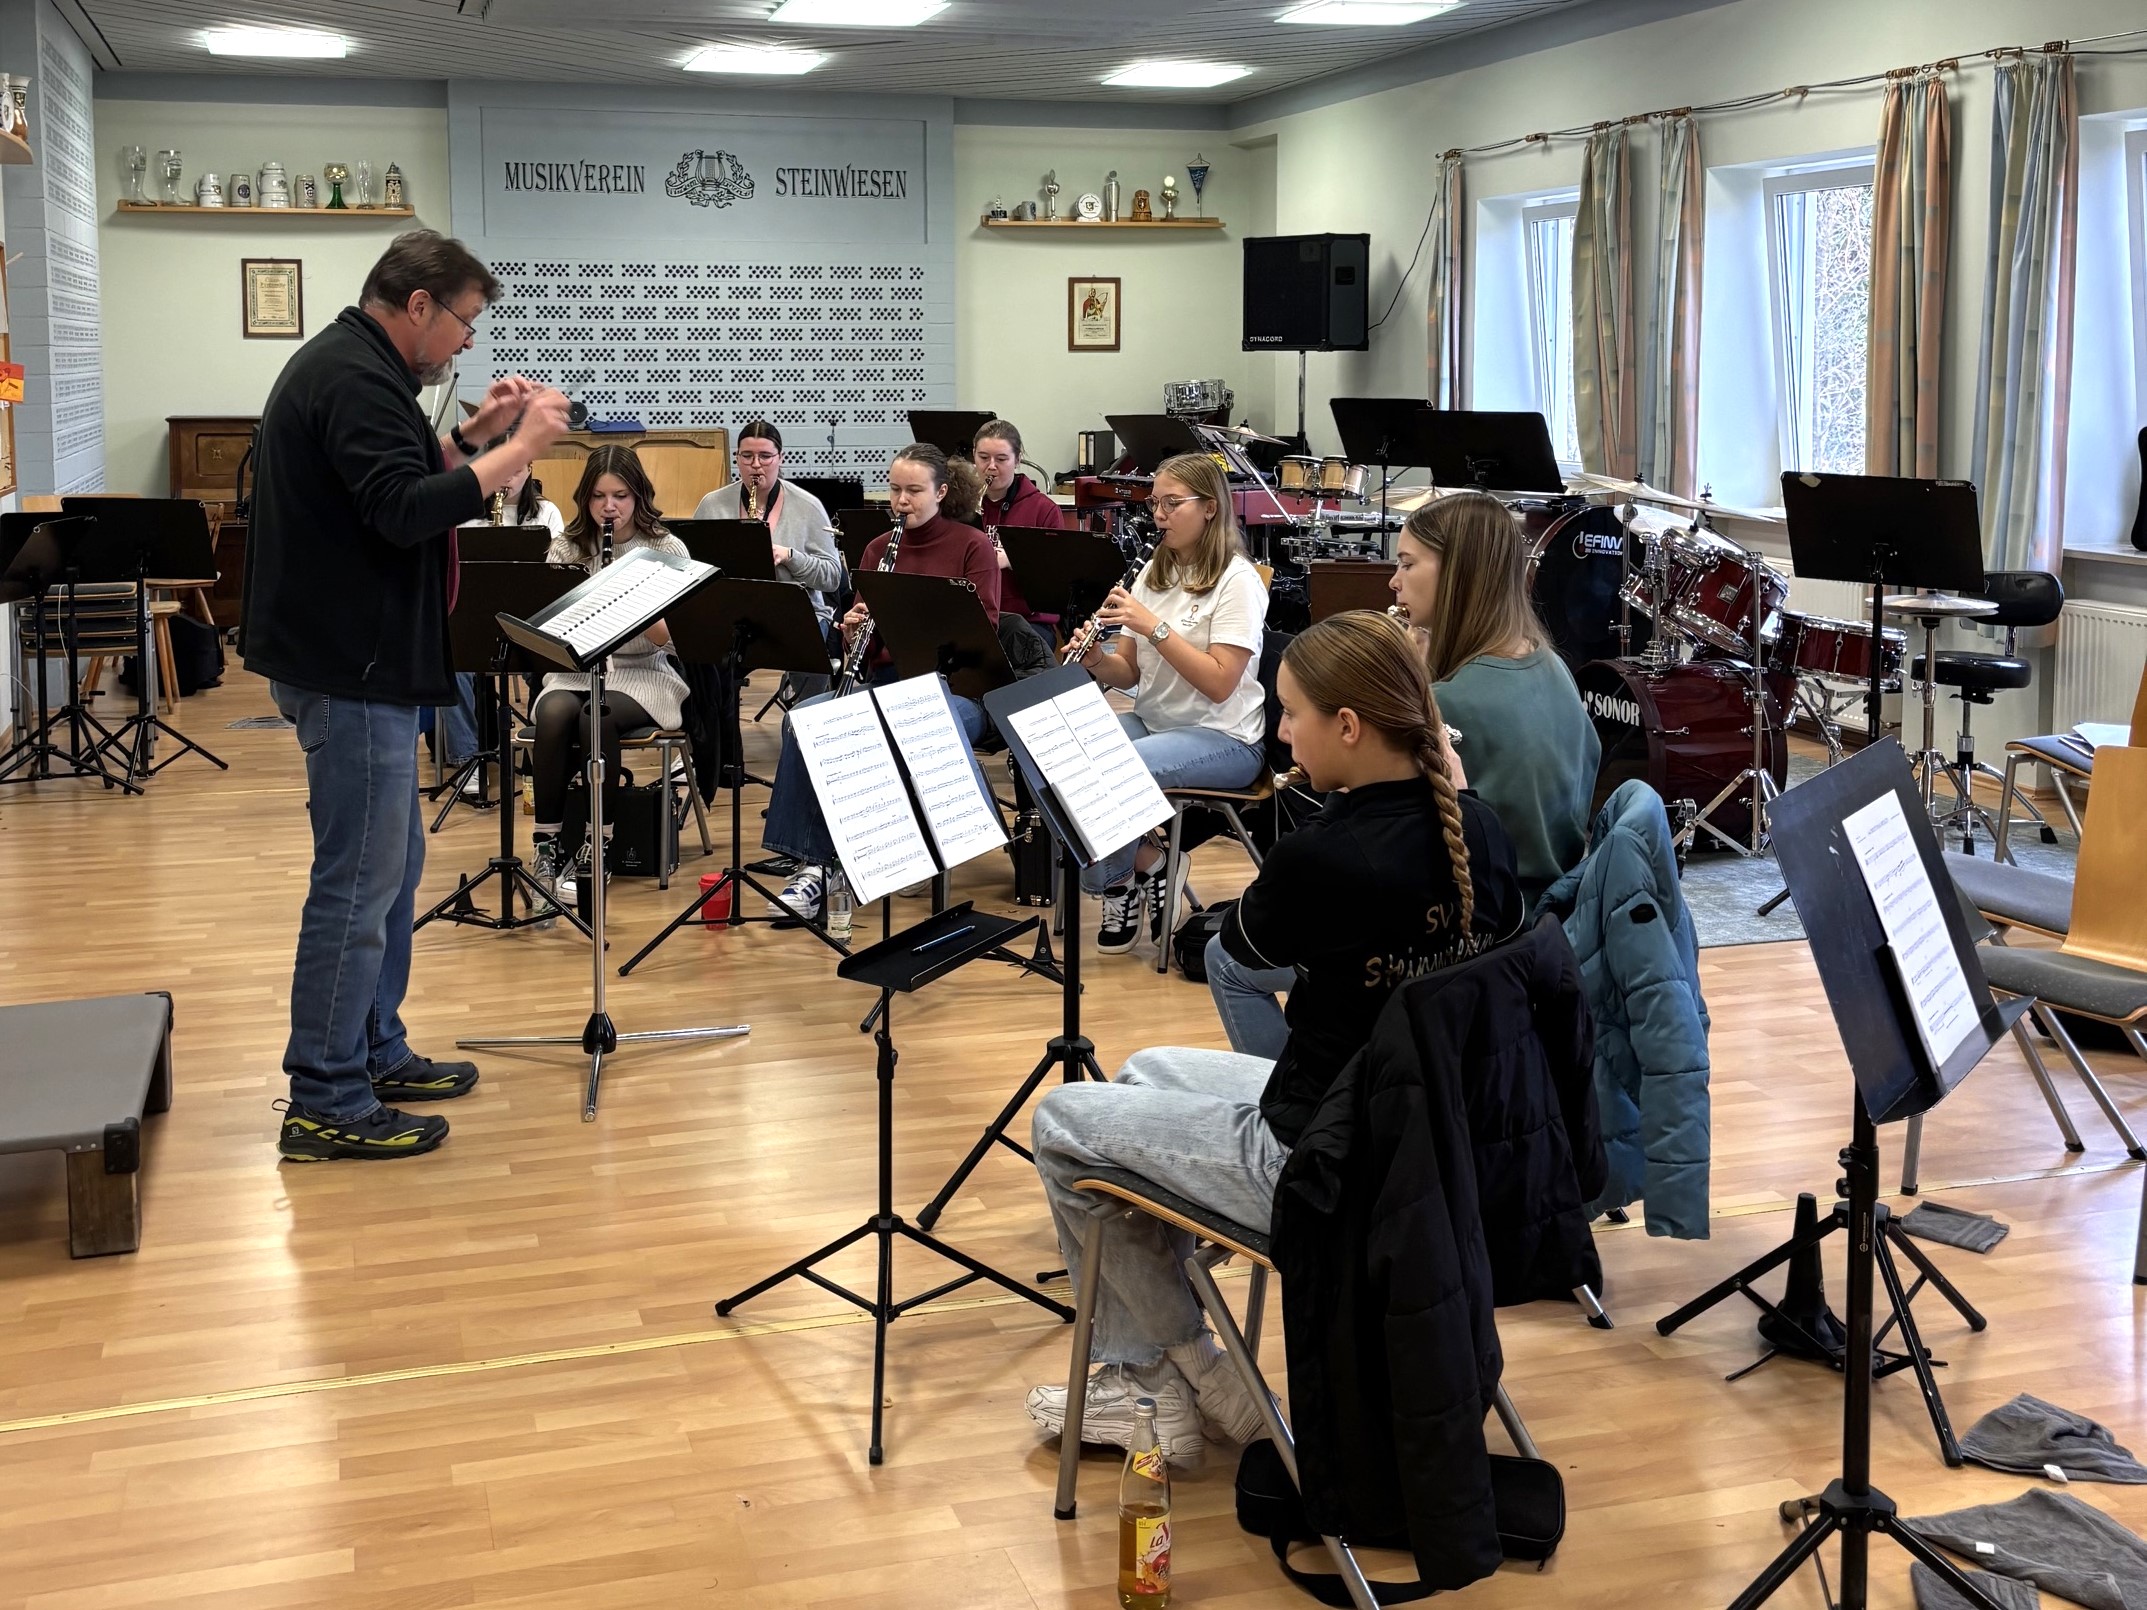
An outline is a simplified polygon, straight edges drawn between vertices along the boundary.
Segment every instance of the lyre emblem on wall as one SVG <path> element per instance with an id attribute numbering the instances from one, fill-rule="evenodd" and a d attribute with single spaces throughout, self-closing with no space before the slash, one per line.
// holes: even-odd
<path id="1" fill-rule="evenodd" d="M 694 150 L 684 154 L 664 182 L 666 195 L 685 198 L 696 207 L 710 206 L 723 207 L 733 202 L 751 199 L 755 192 L 754 181 L 737 157 L 730 152 Z"/>

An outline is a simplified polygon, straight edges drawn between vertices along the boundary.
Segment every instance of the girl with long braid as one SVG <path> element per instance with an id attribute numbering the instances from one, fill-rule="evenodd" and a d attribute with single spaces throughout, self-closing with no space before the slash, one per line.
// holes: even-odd
<path id="1" fill-rule="evenodd" d="M 1452 756 L 1422 656 L 1399 623 L 1362 611 L 1332 616 L 1299 635 L 1285 652 L 1278 675 L 1283 737 L 1314 788 L 1331 795 L 1318 816 L 1276 845 L 1222 930 L 1225 950 L 1252 969 L 1293 968 L 1285 1038 L 1277 1058 L 1166 1046 L 1137 1052 L 1110 1083 L 1061 1084 L 1042 1100 L 1034 1120 L 1034 1155 L 1070 1269 L 1082 1254 L 1082 1225 L 1099 1200 L 1072 1189 L 1092 1169 L 1121 1167 L 1250 1228 L 1265 1230 L 1276 1183 L 1292 1148 L 1335 1077 L 1370 1037 L 1379 1014 L 1398 986 L 1465 959 L 1519 931 L 1524 909 L 1509 842 L 1492 811 L 1455 786 Z M 1179 1264 L 1191 1243 L 1153 1220 L 1133 1215 L 1108 1237 L 1091 1350 L 1103 1367 L 1088 1378 L 1084 1436 L 1122 1446 L 1132 1432 L 1134 1399 L 1153 1396 L 1166 1455 L 1183 1462 L 1198 1454 L 1208 1433 L 1241 1442 L 1260 1433 L 1260 1415 L 1206 1328 Z M 1027 1412 L 1049 1434 L 1064 1427 L 1064 1385 L 1033 1389 Z"/>

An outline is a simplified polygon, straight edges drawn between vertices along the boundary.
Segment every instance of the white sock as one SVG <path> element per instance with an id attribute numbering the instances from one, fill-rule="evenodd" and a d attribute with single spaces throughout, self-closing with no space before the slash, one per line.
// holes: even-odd
<path id="1" fill-rule="evenodd" d="M 1204 1329 L 1188 1342 L 1166 1349 L 1166 1358 L 1175 1365 L 1197 1392 L 1204 1383 L 1210 1371 L 1219 1364 L 1227 1366 L 1227 1356 L 1211 1332 Z"/>

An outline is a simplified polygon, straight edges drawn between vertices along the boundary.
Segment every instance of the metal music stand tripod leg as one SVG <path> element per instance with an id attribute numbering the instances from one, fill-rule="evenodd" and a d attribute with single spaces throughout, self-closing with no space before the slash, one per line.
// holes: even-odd
<path id="1" fill-rule="evenodd" d="M 164 666 L 156 652 L 152 629 L 146 550 L 136 549 L 137 638 L 141 646 L 137 669 L 137 711 L 108 738 L 106 746 L 130 750 L 128 769 L 130 776 L 147 778 L 192 751 L 222 770 L 229 770 L 228 763 L 157 716 L 147 667 L 155 662 L 159 678 L 169 673 L 176 686 L 177 668 Z M 180 750 L 151 765 L 152 746 L 158 733 L 176 740 Z"/>
<path id="2" fill-rule="evenodd" d="M 1084 1077 L 1106 1083 L 1092 1043 L 1080 1030 L 1080 1004 L 1079 869 L 1071 850 L 1062 845 L 1060 886 L 1065 928 L 1065 953 L 1061 970 L 1062 1030 L 1048 1042 L 1042 1057 L 972 1147 L 966 1157 L 917 1216 L 919 1225 L 928 1229 L 936 1223 L 950 1201 L 995 1144 L 1004 1146 L 1029 1163 L 1035 1159 L 1029 1149 L 1007 1136 L 1007 1128 L 1051 1071 L 1057 1067 L 1064 1083 L 1078 1082 Z"/>
<path id="3" fill-rule="evenodd" d="M 603 663 L 599 661 L 589 668 L 586 775 L 589 805 L 589 841 L 591 849 L 589 929 L 593 967 L 593 1010 L 580 1036 L 523 1036 L 461 1039 L 456 1042 L 461 1049 L 577 1044 L 590 1059 L 582 1119 L 591 1123 L 596 1117 L 604 1059 L 623 1044 L 674 1042 L 738 1037 L 748 1033 L 749 1025 L 619 1033 L 607 1010 L 604 941 L 606 905 L 603 788 L 605 770 L 601 730 L 605 695 Z"/>

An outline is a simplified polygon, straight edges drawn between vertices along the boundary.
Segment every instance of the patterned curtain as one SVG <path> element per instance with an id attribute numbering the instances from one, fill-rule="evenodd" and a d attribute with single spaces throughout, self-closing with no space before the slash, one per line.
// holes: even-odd
<path id="1" fill-rule="evenodd" d="M 1463 157 L 1457 149 L 1440 157 L 1431 214 L 1428 246 L 1431 252 L 1427 322 L 1427 398 L 1435 409 L 1462 408 L 1462 366 L 1461 275 L 1463 223 Z"/>
<path id="2" fill-rule="evenodd" d="M 1950 107 L 1943 80 L 1932 71 L 1889 81 L 1885 94 L 1877 149 L 1874 191 L 1868 358 L 1866 470 L 1869 474 L 1929 478 L 1938 475 L 1940 368 L 1951 208 Z"/>
<path id="3" fill-rule="evenodd" d="M 1583 466 L 1588 471 L 1631 480 L 1638 472 L 1637 380 L 1631 264 L 1631 207 L 1627 129 L 1621 126 L 1597 128 L 1588 139 L 1573 236 L 1572 287 L 1574 398 Z"/>
<path id="4" fill-rule="evenodd" d="M 1993 116 L 1990 216 L 1977 389 L 1980 402 L 1974 445 L 1988 565 L 1993 569 L 2060 569 L 2067 426 L 2071 366 L 2078 193 L 2078 117 L 2072 56 L 2061 53 L 2005 62 L 1997 68 Z"/>
<path id="5" fill-rule="evenodd" d="M 1648 454 L 1640 466 L 1642 480 L 1689 498 L 1698 494 L 1697 460 L 1700 323 L 1704 181 L 1697 124 L 1689 114 L 1671 119 L 1663 125 L 1658 204 L 1657 279 L 1650 347 Z"/>

